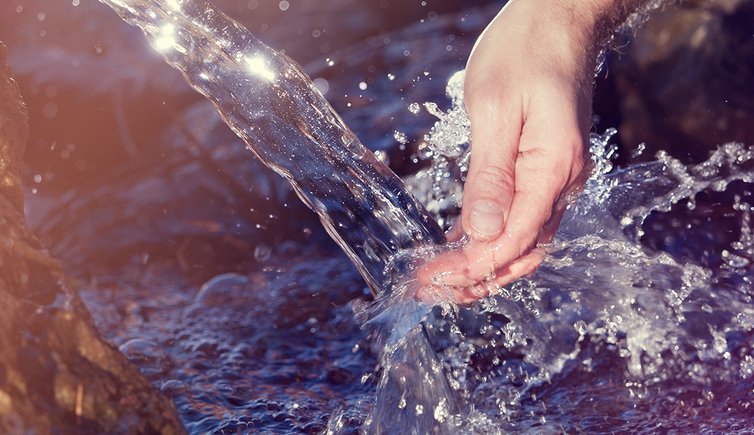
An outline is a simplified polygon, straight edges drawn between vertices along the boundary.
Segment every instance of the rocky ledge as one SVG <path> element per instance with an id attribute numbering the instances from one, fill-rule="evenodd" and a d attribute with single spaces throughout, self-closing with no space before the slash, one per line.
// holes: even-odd
<path id="1" fill-rule="evenodd" d="M 122 354 L 102 339 L 76 292 L 69 284 L 58 261 L 52 258 L 27 228 L 23 205 L 23 193 L 20 183 L 20 169 L 28 130 L 26 109 L 5 61 L 5 48 L 0 43 L 0 433 L 146 433 L 179 434 L 184 432 L 172 403 L 147 382 Z"/>

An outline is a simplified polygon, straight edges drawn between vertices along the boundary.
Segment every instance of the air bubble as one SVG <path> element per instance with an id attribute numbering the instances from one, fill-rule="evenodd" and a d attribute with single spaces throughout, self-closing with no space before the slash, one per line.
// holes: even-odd
<path id="1" fill-rule="evenodd" d="M 257 262 L 262 263 L 267 262 L 271 258 L 272 254 L 272 249 L 268 245 L 262 244 L 258 244 L 254 250 L 254 257 Z"/>

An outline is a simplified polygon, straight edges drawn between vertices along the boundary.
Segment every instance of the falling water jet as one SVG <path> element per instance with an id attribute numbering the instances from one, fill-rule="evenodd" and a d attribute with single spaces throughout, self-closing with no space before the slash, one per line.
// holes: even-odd
<path id="1" fill-rule="evenodd" d="M 372 289 L 378 292 L 382 289 L 383 272 L 396 252 L 425 244 L 444 243 L 444 234 L 418 201 L 405 191 L 402 181 L 361 144 L 299 66 L 286 56 L 266 46 L 243 27 L 203 0 L 101 0 L 116 11 L 125 21 L 142 29 L 153 47 L 163 55 L 168 63 L 180 71 L 192 87 L 211 101 L 223 119 L 259 159 L 289 181 L 300 198 L 317 213 L 328 232 L 351 258 Z"/>
<path id="2" fill-rule="evenodd" d="M 203 0 L 100 0 L 116 11 L 123 20 L 142 29 L 151 44 L 170 64 L 181 72 L 192 87 L 211 101 L 225 122 L 260 160 L 287 180 L 304 203 L 317 213 L 326 230 L 348 255 L 375 294 L 390 299 L 391 278 L 405 275 L 413 262 L 406 252 L 444 243 L 444 233 L 425 209 L 405 188 L 402 181 L 361 144 L 299 66 L 286 56 L 267 47 L 242 26 Z M 373 415 L 369 430 L 384 432 L 399 424 L 419 434 L 427 428 L 446 433 L 450 421 L 443 416 L 456 408 L 453 396 L 423 329 L 417 327 L 430 308 L 415 302 L 411 293 L 400 304 L 414 314 L 408 317 L 392 315 L 381 326 L 392 337 L 382 357 L 383 375 L 378 399 L 389 402 Z M 420 385 L 411 393 L 415 402 L 412 410 L 390 406 L 394 388 L 405 388 L 405 382 L 396 384 L 394 379 L 410 379 L 414 383 L 427 376 L 427 387 Z"/>
<path id="3" fill-rule="evenodd" d="M 409 278 L 415 264 L 443 235 L 422 207 L 404 189 L 402 183 L 361 146 L 296 65 L 258 42 L 247 31 L 204 3 L 107 0 L 126 20 L 143 28 L 156 48 L 185 74 L 194 87 L 213 101 L 225 120 L 261 159 L 291 181 L 301 198 L 319 213 L 326 228 L 349 255 L 373 290 L 392 289 L 360 311 L 378 331 L 377 341 L 385 344 L 377 402 L 366 429 L 386 432 L 392 424 L 424 431 L 474 431 L 477 427 L 466 414 L 458 429 L 451 401 L 443 401 L 443 395 L 453 398 L 456 377 L 416 386 L 425 379 L 413 373 L 438 374 L 438 364 L 421 362 L 436 357 L 416 326 L 432 307 L 415 303 Z M 458 333 L 460 345 L 443 363 L 462 372 L 472 366 L 471 351 L 484 350 L 506 357 L 513 348 L 524 357 L 503 362 L 512 370 L 460 384 L 484 401 L 483 393 L 512 410 L 528 389 L 561 371 L 567 360 L 576 358 L 579 348 L 572 345 L 587 336 L 614 345 L 626 363 L 628 380 L 660 379 L 678 376 L 707 380 L 713 377 L 702 369 L 676 372 L 674 366 L 690 363 L 685 347 L 708 359 L 726 354 L 723 325 L 702 325 L 716 339 L 713 347 L 691 333 L 705 317 L 689 320 L 695 314 L 713 314 L 732 321 L 725 326 L 750 333 L 754 326 L 754 313 L 749 302 L 751 267 L 727 257 L 744 274 L 741 291 L 714 283 L 711 271 L 663 253 L 649 252 L 638 242 L 647 215 L 668 210 L 675 203 L 692 200 L 701 190 L 722 190 L 733 181 L 754 182 L 754 152 L 737 143 L 723 146 L 706 163 L 688 168 L 663 154 L 654 162 L 610 172 L 608 138 L 594 139 L 595 174 L 565 216 L 547 262 L 533 275 L 480 304 L 480 315 L 499 314 L 511 322 L 497 329 L 502 339 L 474 344 Z M 448 170 L 462 169 L 468 157 L 461 140 L 468 136 L 468 121 L 456 101 L 446 121 L 450 135 L 433 150 L 432 168 L 413 177 L 415 194 L 429 197 L 428 206 L 435 214 L 455 205 L 448 192 L 457 191 L 459 177 L 444 178 Z M 737 252 L 746 255 L 751 245 L 743 231 Z M 488 421 L 497 431 L 504 418 L 492 415 Z M 741 373 L 750 373 L 750 364 L 741 363 Z M 436 399 L 434 407 L 422 401 L 428 396 Z M 428 104 L 434 115 L 446 116 Z M 443 186 L 426 186 L 439 180 Z"/>

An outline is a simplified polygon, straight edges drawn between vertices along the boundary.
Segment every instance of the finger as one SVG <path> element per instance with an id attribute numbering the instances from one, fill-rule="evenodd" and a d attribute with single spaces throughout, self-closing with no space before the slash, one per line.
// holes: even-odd
<path id="1" fill-rule="evenodd" d="M 456 242 L 463 237 L 462 218 L 459 216 L 457 220 L 453 223 L 446 233 L 446 240 L 449 242 Z"/>
<path id="2" fill-rule="evenodd" d="M 493 282 L 498 286 L 503 287 L 521 278 L 531 274 L 539 267 L 544 260 L 545 256 L 545 249 L 537 248 L 512 263 L 497 274 Z"/>
<path id="3" fill-rule="evenodd" d="M 536 245 L 546 244 L 550 243 L 558 229 L 561 221 L 566 209 L 567 205 L 566 201 L 560 200 L 556 205 L 551 218 L 546 222 L 537 238 Z"/>
<path id="4" fill-rule="evenodd" d="M 447 270 L 444 280 L 459 285 L 465 285 L 485 279 L 493 273 L 507 266 L 515 260 L 519 259 L 534 247 L 541 230 L 552 215 L 554 199 L 562 186 L 550 185 L 527 189 L 523 187 L 517 191 L 514 198 L 504 234 L 494 241 L 485 243 L 471 242 L 463 249 L 469 264 L 465 266 L 456 261 L 452 270 Z M 456 271 L 460 272 L 462 276 L 456 276 Z M 526 184 L 522 179 L 520 184 Z"/>
<path id="5" fill-rule="evenodd" d="M 431 285 L 423 285 L 419 287 L 415 294 L 415 298 L 420 301 L 431 304 L 435 304 L 442 301 L 450 301 L 460 303 L 458 296 L 461 294 L 457 288 L 439 286 L 429 284 Z"/>
<path id="6" fill-rule="evenodd" d="M 454 286 L 460 286 L 468 283 L 470 281 L 465 277 L 469 272 L 468 267 L 469 263 L 469 259 L 463 250 L 459 249 L 440 254 L 430 260 L 419 268 L 417 272 L 417 278 L 421 285 Z"/>
<path id="7" fill-rule="evenodd" d="M 464 248 L 439 255 L 419 269 L 418 278 L 420 282 L 446 286 L 467 287 L 493 276 L 498 271 L 521 257 L 534 247 L 541 230 L 551 216 L 554 198 L 558 195 L 556 186 L 540 190 L 536 189 L 518 191 L 513 201 L 505 233 L 492 242 L 471 241 Z"/>
<path id="8" fill-rule="evenodd" d="M 424 303 L 435 304 L 441 302 L 452 302 L 458 304 L 464 305 L 472 303 L 489 294 L 489 291 L 485 291 L 476 289 L 472 290 L 468 288 L 433 285 L 420 286 L 415 295 L 416 299 Z M 477 287 L 481 287 L 484 283 L 476 284 Z"/>
<path id="9" fill-rule="evenodd" d="M 516 164 L 516 191 L 505 227 L 505 233 L 492 242 L 472 241 L 459 252 L 445 254 L 436 260 L 443 266 L 441 281 L 449 285 L 468 286 L 489 277 L 491 273 L 504 267 L 525 254 L 534 247 L 545 225 L 553 217 L 553 207 L 571 178 L 573 165 L 569 163 L 570 168 L 563 167 L 561 159 L 566 162 L 577 162 L 573 156 L 542 153 L 529 142 L 533 140 L 542 141 L 541 135 L 528 137 L 524 135 L 520 146 L 532 151 L 520 154 Z M 571 129 L 576 132 L 570 136 L 570 141 L 561 139 L 564 144 L 563 149 L 580 149 L 580 136 L 577 129 Z M 558 226 L 554 225 L 546 230 L 553 233 Z M 428 265 L 427 270 L 439 270 L 433 265 Z M 557 215 L 553 222 L 558 220 Z"/>
<path id="10" fill-rule="evenodd" d="M 507 214 L 513 197 L 514 187 L 515 163 L 523 119 L 520 106 L 508 101 L 501 86 L 494 86 L 487 90 L 488 94 L 473 93 L 466 99 L 471 121 L 471 138 L 472 150 L 468 175 L 465 183 L 462 210 L 462 223 L 464 231 L 474 240 L 491 240 L 497 238 L 502 232 Z"/>
<path id="11" fill-rule="evenodd" d="M 545 250 L 540 248 L 536 248 L 496 273 L 493 279 L 486 281 L 476 283 L 457 292 L 455 299 L 462 302 L 458 303 L 467 304 L 499 292 L 500 288 L 505 286 L 517 280 L 533 273 L 543 262 L 546 254 Z"/>
<path id="12" fill-rule="evenodd" d="M 446 285 L 428 285 L 422 288 L 419 294 L 419 298 L 426 302 L 434 303 L 440 300 L 452 301 L 458 304 L 465 305 L 475 302 L 497 292 L 501 286 L 502 287 L 534 272 L 541 264 L 545 257 L 545 253 L 544 249 L 537 248 L 528 254 L 510 264 L 502 270 L 490 281 L 478 282 L 466 287 L 453 287 Z"/>

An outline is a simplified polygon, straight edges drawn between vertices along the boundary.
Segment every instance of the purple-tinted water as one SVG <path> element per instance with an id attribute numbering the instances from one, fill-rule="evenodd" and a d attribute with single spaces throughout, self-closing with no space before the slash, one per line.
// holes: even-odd
<path id="1" fill-rule="evenodd" d="M 85 185 L 61 194 L 64 170 L 44 172 L 29 206 L 30 219 L 69 265 L 102 332 L 127 355 L 157 387 L 172 397 L 191 433 L 278 433 L 358 430 L 373 410 L 380 373 L 379 350 L 356 320 L 349 302 L 371 298 L 358 272 L 281 181 L 247 158 L 242 145 L 224 128 L 207 104 L 188 99 L 148 132 L 131 130 L 139 157 L 105 165 L 63 142 L 44 148 L 62 160 L 89 162 L 81 172 L 98 174 Z M 457 387 L 467 431 L 597 432 L 747 432 L 750 428 L 754 365 L 751 302 L 751 179 L 705 185 L 700 180 L 751 175 L 751 160 L 732 146 L 719 160 L 696 172 L 667 158 L 651 166 L 636 166 L 595 183 L 568 220 L 550 261 L 530 280 L 511 286 L 503 297 L 443 317 L 438 311 L 426 328 L 452 387 Z M 446 106 L 442 92 L 451 73 L 459 68 L 472 40 L 490 11 L 441 16 L 332 55 L 333 67 L 315 55 L 308 73 L 327 82 L 328 95 L 364 142 L 385 152 L 395 170 L 405 176 L 442 159 L 428 159 L 423 137 L 435 118 L 423 111 L 415 117 L 408 104 L 433 101 Z M 114 72 L 144 81 L 143 65 L 160 72 L 156 58 L 110 50 L 107 60 L 91 63 L 104 68 L 103 81 Z M 160 92 L 188 95 L 169 72 L 148 77 L 151 106 L 138 105 L 139 112 L 160 105 Z M 420 198 L 431 201 L 431 177 L 418 176 L 409 183 Z M 37 78 L 39 97 L 64 107 L 64 98 L 49 91 L 50 82 Z M 443 216 L 454 213 L 453 205 L 428 204 Z M 395 130 L 404 133 L 409 142 L 404 148 L 392 137 Z M 121 68 L 112 66 L 130 56 L 137 57 Z M 641 232 L 632 218 L 645 218 Z M 138 46 L 136 35 L 130 34 L 129 46 Z M 38 74 L 57 75 L 43 67 Z M 68 116 L 62 108 L 53 118 Z"/>

